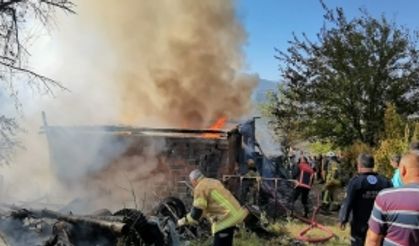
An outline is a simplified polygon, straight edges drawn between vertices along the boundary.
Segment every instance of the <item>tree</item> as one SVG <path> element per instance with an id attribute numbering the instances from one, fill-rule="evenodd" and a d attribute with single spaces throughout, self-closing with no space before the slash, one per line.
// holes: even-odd
<path id="1" fill-rule="evenodd" d="M 325 141 L 325 142 L 316 141 L 311 143 L 310 142 L 309 148 L 311 153 L 316 154 L 324 154 L 331 151 L 336 151 L 333 147 L 333 145 L 329 142 Z"/>
<path id="2" fill-rule="evenodd" d="M 403 120 L 402 118 L 397 112 L 396 108 L 394 104 L 388 104 L 384 113 L 384 138 L 389 139 L 402 139 L 405 132 L 406 120 Z"/>
<path id="3" fill-rule="evenodd" d="M 419 141 L 419 123 L 417 122 L 415 122 L 414 127 L 414 129 L 412 137 L 412 141 Z"/>
<path id="4" fill-rule="evenodd" d="M 419 111 L 419 59 L 416 34 L 387 20 L 384 16 L 378 19 L 371 16 L 365 10 L 361 10 L 361 15 L 350 20 L 347 19 L 342 8 L 328 9 L 323 3 L 325 23 L 317 35 L 317 40 L 312 41 L 304 33 L 299 37 L 294 34 L 287 51 L 277 50 L 276 58 L 280 61 L 280 69 L 284 81 L 283 87 L 277 92 L 277 96 L 271 103 L 271 115 L 274 115 L 274 124 L 280 127 L 287 121 L 293 122 L 294 130 L 300 132 L 305 139 L 314 140 L 328 140 L 338 146 L 348 146 L 358 140 L 371 146 L 375 146 L 384 129 L 384 113 L 387 103 L 393 103 L 398 113 L 404 117 Z"/>
<path id="5" fill-rule="evenodd" d="M 65 89 L 59 82 L 35 72 L 29 68 L 26 61 L 29 54 L 26 41 L 28 37 L 25 32 L 29 25 L 40 21 L 43 25 L 47 25 L 58 8 L 69 13 L 74 13 L 73 9 L 74 5 L 70 0 L 0 0 L 0 103 L 5 103 L 4 95 L 10 95 L 14 103 L 17 111 L 20 107 L 18 95 L 18 90 L 21 86 L 15 86 L 16 82 L 26 82 L 26 85 L 51 93 L 53 92 L 53 88 Z M 4 112 L 0 112 L 0 164 L 9 161 L 11 151 L 18 143 L 16 136 L 16 130 L 20 127 L 12 116 L 4 115 Z"/>
<path id="6" fill-rule="evenodd" d="M 403 120 L 401 116 L 397 113 L 396 108 L 394 104 L 388 104 L 384 114 L 385 121 L 383 135 L 380 139 L 379 143 L 377 147 L 374 151 L 374 156 L 376 163 L 375 167 L 378 172 L 390 178 L 394 170 L 394 168 L 390 164 L 390 158 L 395 154 L 402 155 L 408 148 L 411 139 L 410 132 L 410 128 L 414 129 L 414 125 L 409 124 L 408 120 Z"/>

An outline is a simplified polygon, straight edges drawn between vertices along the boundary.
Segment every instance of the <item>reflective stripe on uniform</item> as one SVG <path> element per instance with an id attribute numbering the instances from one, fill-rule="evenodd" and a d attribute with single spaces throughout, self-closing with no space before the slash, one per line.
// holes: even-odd
<path id="1" fill-rule="evenodd" d="M 228 211 L 228 214 L 220 221 L 214 221 L 212 225 L 212 233 L 214 234 L 217 232 L 232 226 L 238 223 L 239 223 L 247 216 L 248 212 L 247 210 L 240 207 L 239 208 L 235 208 L 228 200 L 224 198 L 222 194 L 216 190 L 212 190 L 210 194 L 211 198 L 217 203 Z"/>
<path id="2" fill-rule="evenodd" d="M 198 198 L 193 201 L 193 207 L 199 208 L 204 210 L 207 206 L 207 200 L 206 202 L 205 198 L 201 197 Z"/>
<path id="3" fill-rule="evenodd" d="M 245 219 L 248 214 L 248 212 L 246 209 L 240 208 L 240 209 L 235 215 L 228 218 L 218 223 L 214 223 L 212 226 L 212 233 L 214 234 L 217 232 L 233 226 L 241 222 Z"/>
<path id="4" fill-rule="evenodd" d="M 298 167 L 300 173 L 298 181 L 297 187 L 302 187 L 306 188 L 311 189 L 314 178 L 314 174 L 315 174 L 311 167 L 306 163 L 300 163 Z M 306 174 L 310 176 L 309 177 L 305 176 Z M 308 177 L 308 180 L 305 180 L 305 178 L 307 179 Z"/>

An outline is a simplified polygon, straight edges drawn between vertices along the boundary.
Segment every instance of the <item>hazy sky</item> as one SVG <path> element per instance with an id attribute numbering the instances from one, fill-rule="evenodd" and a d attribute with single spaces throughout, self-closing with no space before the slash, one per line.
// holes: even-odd
<path id="1" fill-rule="evenodd" d="M 279 81 L 280 77 L 278 70 L 278 61 L 273 58 L 274 52 L 274 47 L 284 51 L 288 47 L 287 42 L 291 37 L 293 31 L 298 34 L 306 33 L 313 38 L 323 24 L 323 11 L 318 0 L 238 0 L 238 13 L 243 22 L 248 33 L 248 43 L 245 49 L 247 60 L 248 69 L 259 74 L 261 78 Z M 384 13 L 387 18 L 395 20 L 399 24 L 404 25 L 412 29 L 419 29 L 419 0 L 324 0 L 329 7 L 342 6 L 349 17 L 360 15 L 359 8 L 364 7 L 374 16 L 379 16 Z"/>

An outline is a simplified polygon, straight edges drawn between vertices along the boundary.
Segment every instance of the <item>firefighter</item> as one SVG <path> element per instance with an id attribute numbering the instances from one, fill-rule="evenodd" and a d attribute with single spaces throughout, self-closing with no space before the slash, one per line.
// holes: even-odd
<path id="1" fill-rule="evenodd" d="M 242 197 L 246 197 L 245 198 L 242 202 L 247 204 L 250 205 L 258 205 L 260 185 L 260 182 L 261 178 L 258 171 L 257 170 L 255 163 L 253 159 L 249 159 L 247 162 L 248 171 L 245 176 L 246 177 L 250 179 L 245 179 L 243 192 L 244 192 Z"/>
<path id="2" fill-rule="evenodd" d="M 246 176 L 251 177 L 256 177 L 260 176 L 258 172 L 256 167 L 255 162 L 253 159 L 249 159 L 247 162 L 247 165 L 248 171 L 246 175 Z"/>
<path id="3" fill-rule="evenodd" d="M 207 178 L 198 170 L 195 170 L 190 173 L 189 178 L 194 188 L 194 199 L 191 211 L 184 217 L 178 220 L 177 224 L 179 227 L 186 225 L 197 224 L 204 214 L 211 223 L 211 230 L 214 237 L 213 246 L 228 246 L 233 245 L 233 237 L 236 225 L 237 225 L 244 221 L 248 214 L 248 210 L 242 207 L 230 192 L 230 191 L 225 188 L 219 180 Z"/>
<path id="4" fill-rule="evenodd" d="M 325 182 L 322 191 L 323 196 L 322 199 L 322 207 L 327 210 L 331 210 L 335 207 L 338 207 L 338 204 L 336 200 L 336 194 L 337 189 L 341 186 L 341 182 L 339 178 L 339 162 L 335 153 L 329 151 L 328 156 L 328 160 L 326 161 L 326 165 L 324 165 L 325 177 Z"/>
<path id="5" fill-rule="evenodd" d="M 315 172 L 310 166 L 308 162 L 306 157 L 302 156 L 299 160 L 298 164 L 294 168 L 293 173 L 293 177 L 296 181 L 296 183 L 293 194 L 292 199 L 292 204 L 291 209 L 293 214 L 294 204 L 297 199 L 301 194 L 301 201 L 303 205 L 304 209 L 304 217 L 307 217 L 309 212 L 308 203 L 309 192 L 310 192 L 314 179 Z"/>

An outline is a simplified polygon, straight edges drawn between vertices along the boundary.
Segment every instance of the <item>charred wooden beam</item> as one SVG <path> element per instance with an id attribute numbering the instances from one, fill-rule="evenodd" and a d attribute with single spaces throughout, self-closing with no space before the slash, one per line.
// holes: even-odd
<path id="1" fill-rule="evenodd" d="M 20 209 L 16 209 L 12 212 L 12 216 L 16 218 L 24 218 L 28 217 L 41 218 L 46 218 L 59 220 L 68 222 L 74 224 L 81 224 L 90 225 L 102 229 L 107 230 L 117 235 L 121 235 L 125 224 L 119 221 L 109 221 L 92 217 L 81 216 L 71 215 L 66 215 L 50 210 L 46 209 L 38 210 Z"/>
<path id="2" fill-rule="evenodd" d="M 45 125 L 41 128 L 41 132 L 58 130 L 60 131 L 64 130 L 68 131 L 69 130 L 73 130 L 81 132 L 105 132 L 120 133 L 118 132 L 125 133 L 135 134 L 148 133 L 168 133 L 189 134 L 214 134 L 227 135 L 228 133 L 227 131 L 210 129 L 202 129 L 180 128 L 149 128 L 145 127 L 143 128 L 139 128 L 123 126 L 76 126 L 72 127 L 54 126 L 49 126 Z"/>

